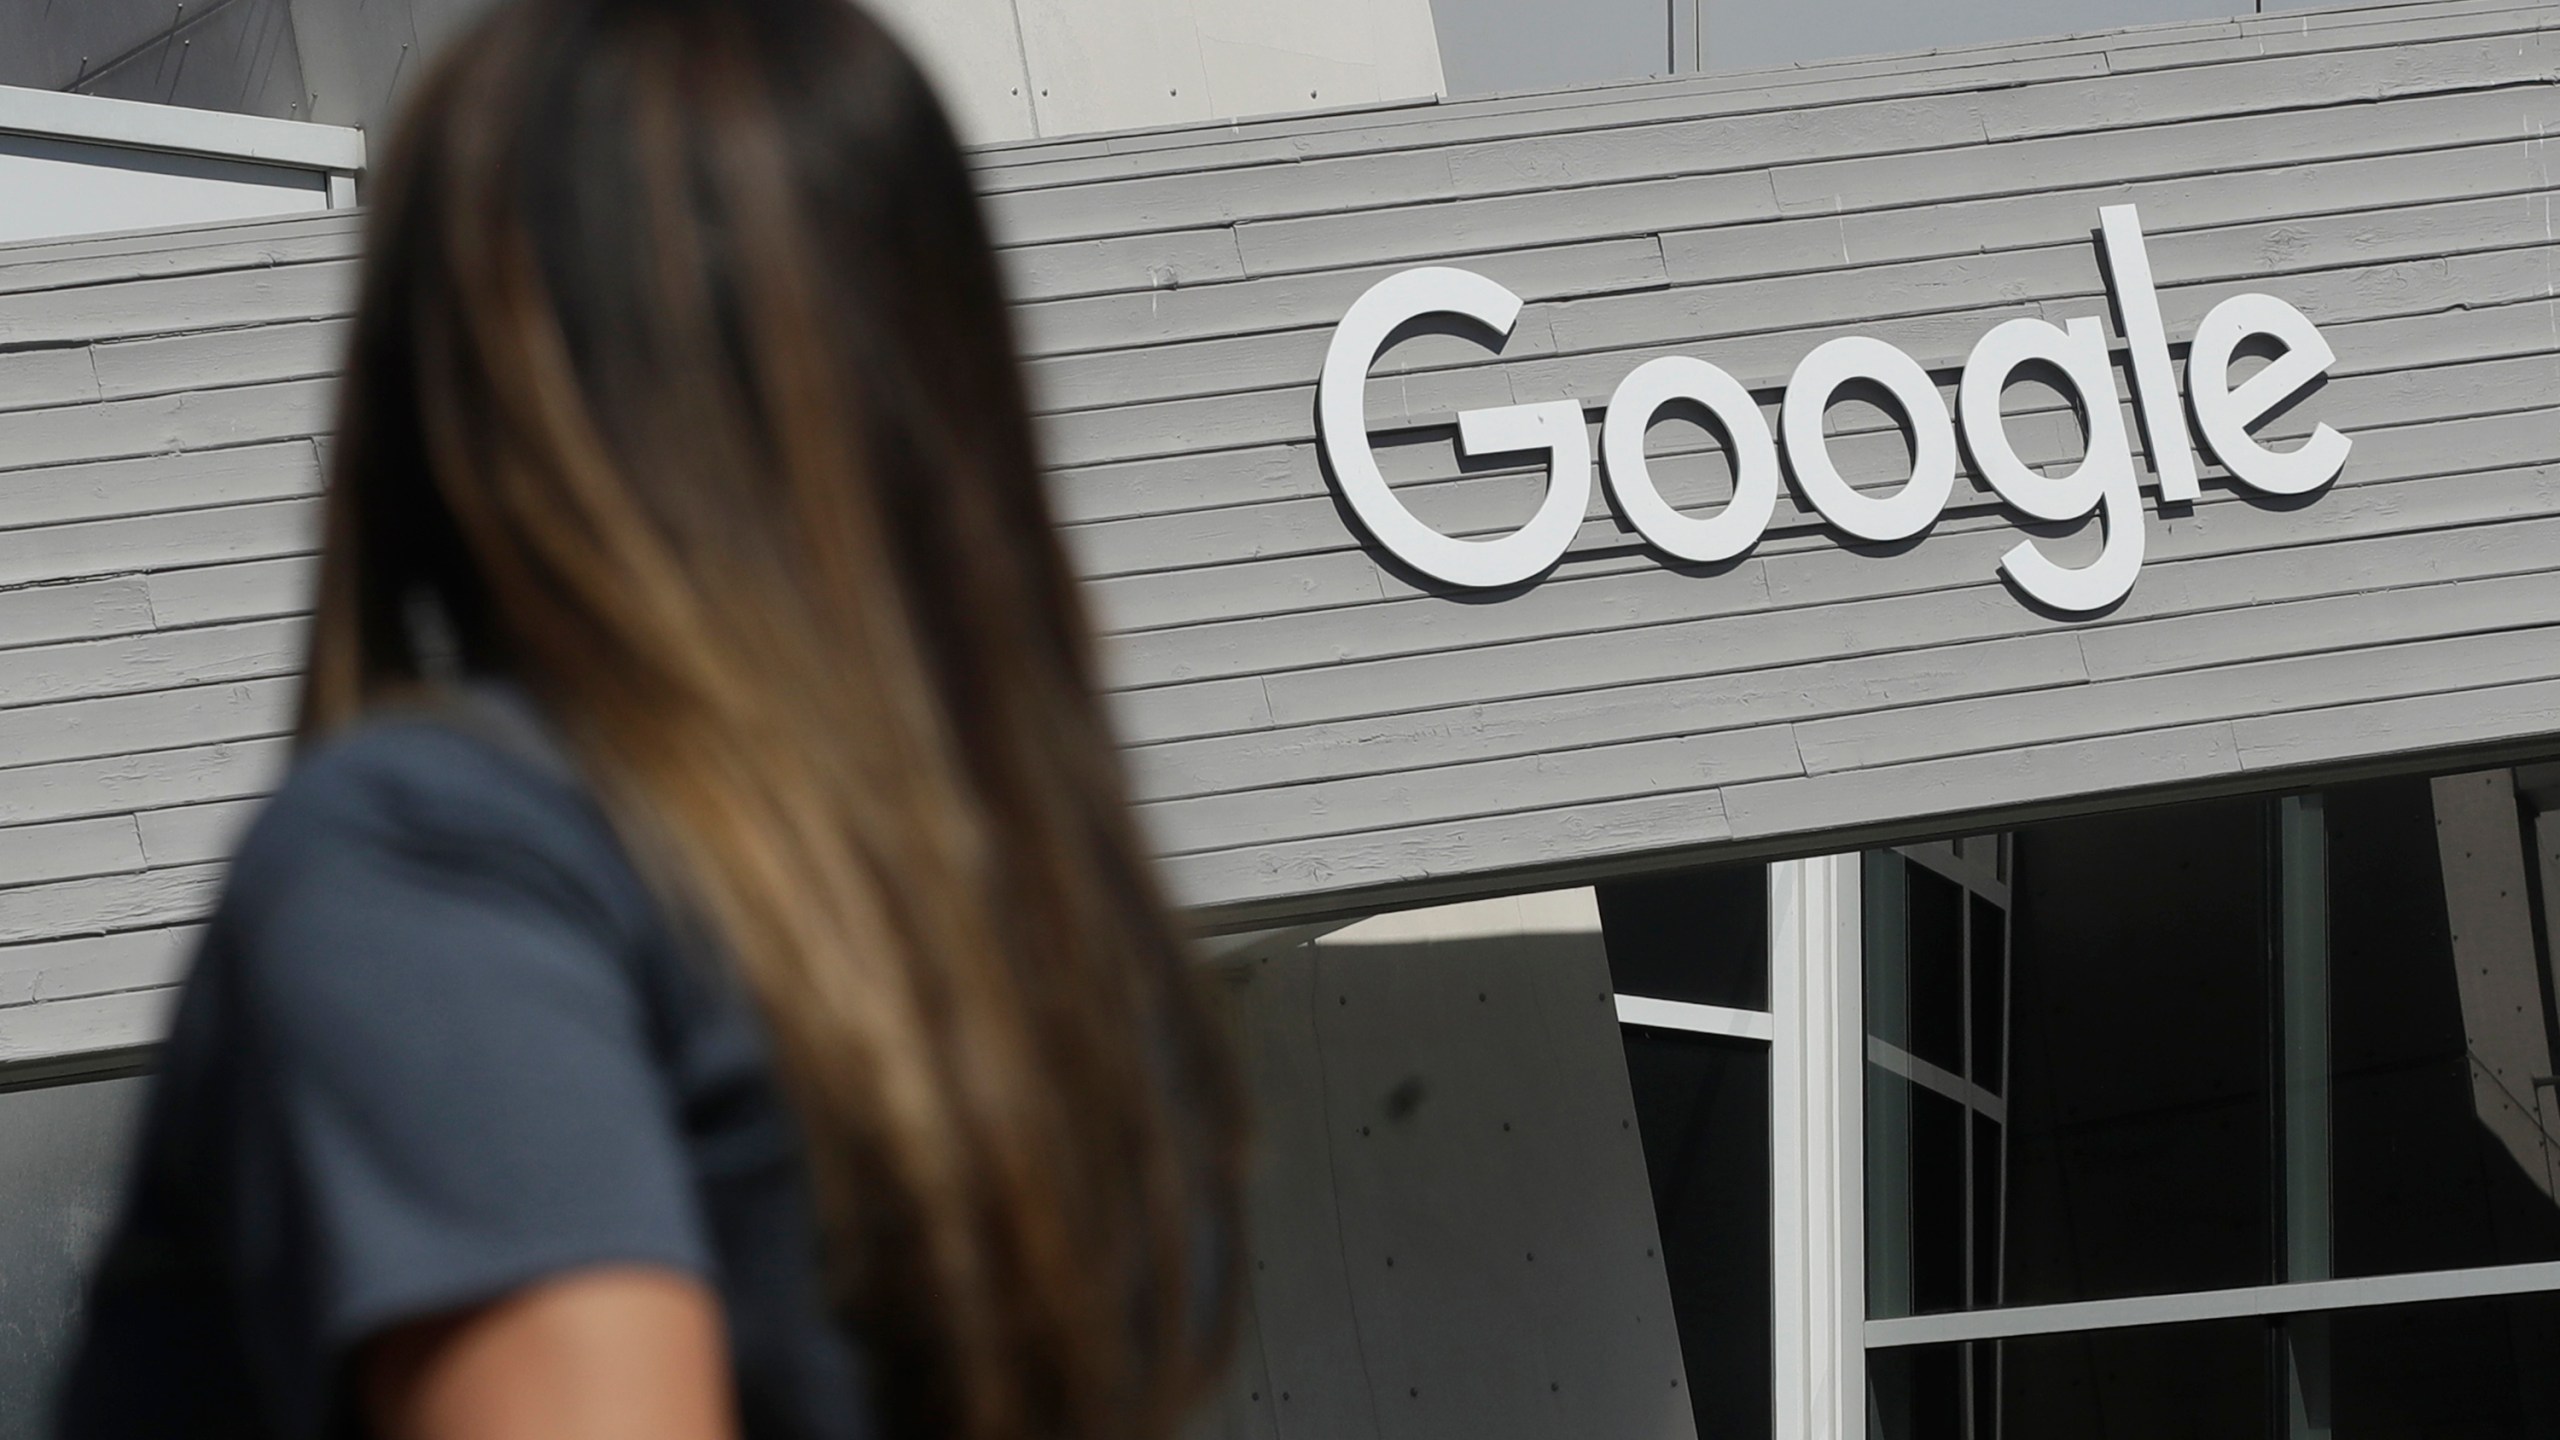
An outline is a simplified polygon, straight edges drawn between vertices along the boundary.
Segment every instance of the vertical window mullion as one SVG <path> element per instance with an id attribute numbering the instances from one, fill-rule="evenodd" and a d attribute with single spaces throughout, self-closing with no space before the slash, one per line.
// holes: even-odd
<path id="1" fill-rule="evenodd" d="M 1864 1163 L 1861 1133 L 1866 1065 L 1863 1005 L 1862 857 L 1854 854 L 1775 863 L 1769 867 L 1773 1021 L 1771 1109 L 1773 1229 L 1775 1434 L 1810 1440 L 1852 1440 L 1866 1429 Z"/>
<path id="2" fill-rule="evenodd" d="M 1704 69 L 1704 0 L 1666 0 L 1668 40 L 1668 74 L 1695 74 Z"/>
<path id="3" fill-rule="evenodd" d="M 2292 1283 L 2330 1279 L 2333 1273 L 2330 955 L 2326 810 L 2321 795 L 2311 794 L 2282 798 L 2276 806 L 2277 1043 L 2281 1144 L 2277 1161 L 2281 1197 L 2281 1281 Z M 2331 1432 L 2327 1316 L 2294 1316 L 2281 1323 L 2282 1422 L 2287 1440 L 2325 1440 Z"/>

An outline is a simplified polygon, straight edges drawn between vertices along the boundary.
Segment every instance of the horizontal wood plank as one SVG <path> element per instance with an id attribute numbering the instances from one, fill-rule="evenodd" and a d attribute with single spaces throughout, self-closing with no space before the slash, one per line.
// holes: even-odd
<path id="1" fill-rule="evenodd" d="M 0 827 L 249 797 L 265 794 L 283 775 L 292 750 L 288 739 L 270 738 L 0 769 Z"/>

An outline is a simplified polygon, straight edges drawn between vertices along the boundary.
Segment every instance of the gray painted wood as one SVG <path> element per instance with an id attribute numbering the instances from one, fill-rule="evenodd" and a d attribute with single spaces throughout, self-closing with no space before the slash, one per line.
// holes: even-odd
<path id="1" fill-rule="evenodd" d="M 143 857 L 154 867 L 226 860 L 256 815 L 260 802 L 253 798 L 184 806 L 145 812 L 135 817 Z"/>
<path id="2" fill-rule="evenodd" d="M 222 680 L 245 680 L 288 672 L 299 661 L 303 622 L 293 618 L 190 630 L 157 631 L 148 635 L 0 652 L 0 692 L 15 705 L 150 691 Z"/>
<path id="3" fill-rule="evenodd" d="M 145 855 L 134 817 L 120 815 L 0 830 L 0 873 L 6 873 L 16 885 L 139 871 L 145 868 Z"/>
<path id="4" fill-rule="evenodd" d="M 153 1042 L 166 1031 L 177 993 L 174 987 L 163 986 L 90 997 L 40 1001 L 0 1007 L 0 1064 L 57 1060 L 67 1057 L 126 1051 Z"/>
<path id="5" fill-rule="evenodd" d="M 176 565 L 199 565 L 309 551 L 316 541 L 317 501 L 297 499 L 0 532 L 0 584 L 48 582 Z"/>
<path id="6" fill-rule="evenodd" d="M 273 617 L 302 613 L 311 606 L 317 579 L 317 558 L 300 556 L 156 572 L 149 576 L 149 602 L 155 621 L 165 627 Z"/>
<path id="7" fill-rule="evenodd" d="M 177 946 L 194 936 L 193 928 L 166 928 L 155 931 L 130 932 L 115 936 L 84 937 L 27 944 L 0 951 L 0 987 L 11 987 L 1 993 L 32 994 L 54 991 L 80 982 L 83 976 L 103 970 L 130 972 L 175 960 Z"/>
<path id="8" fill-rule="evenodd" d="M 978 156 L 1030 360 L 1069 551 L 1086 576 L 1134 785 L 1179 895 L 1215 923 L 1255 923 L 1719 853 L 1803 851 L 1973 822 L 2532 745 L 2560 730 L 2560 359 L 2550 207 L 2555 4 L 2416 0 L 1712 76 L 1001 147 Z M 359 222 L 341 215 L 0 250 L 0 1057 L 126 1042 L 158 1021 L 153 994 L 200 914 L 224 852 L 285 760 L 336 362 L 351 300 Z M 1448 336 L 1398 346 L 1370 386 L 1384 467 L 1423 516 L 1459 534 L 1515 524 L 1542 490 L 1534 469 L 1457 470 L 1447 430 L 1462 407 L 1572 397 L 1592 415 L 1627 369 L 1659 353 L 1698 353 L 1729 367 L 1772 404 L 1798 356 L 1832 334 L 1870 332 L 1908 348 L 1949 384 L 1976 336 L 2005 317 L 2109 315 L 2091 233 L 2100 204 L 2140 204 L 2175 341 L 2224 295 L 2260 288 L 2317 317 L 2340 354 L 2329 385 L 2270 433 L 2333 419 L 2357 441 L 2347 475 L 2308 504 L 2261 504 L 2210 468 L 2200 504 L 2147 518 L 2149 557 L 2136 592 L 2111 613 L 2070 622 L 2029 609 L 1993 571 L 2022 528 L 1971 480 L 1916 546 L 1846 546 L 1790 494 L 1754 554 L 1708 573 L 1664 566 L 1596 499 L 1565 562 L 1521 595 L 1453 600 L 1369 554 L 1330 494 L 1313 445 L 1312 385 L 1334 320 L 1367 284 L 1416 260 L 1471 264 L 1530 302 L 1501 355 Z M 1901 448 L 1888 426 L 1835 413 L 1835 455 L 1864 484 L 1894 484 Z M 2078 429 L 2054 397 L 2019 394 L 2009 424 L 2029 459 L 2069 464 Z M 1716 447 L 1667 423 L 1652 448 L 1677 494 L 1718 494 Z M 1267 1376 L 1316 1360 L 1280 1353 L 1329 1300 L 1314 1290 L 1258 1334 Z M 2037 526 L 2035 543 L 2067 556 L 2090 535 Z"/>
<path id="9" fill-rule="evenodd" d="M 79 285 L 0 294 L 0 344 L 19 346 L 94 342 L 167 333 L 172 330 L 279 323 L 341 316 L 347 312 L 355 272 L 351 260 L 214 271 L 106 285 Z"/>
<path id="10" fill-rule="evenodd" d="M 307 496 L 319 489 L 319 465 L 310 440 L 294 439 L 279 443 L 218 450 L 153 454 L 131 459 L 80 462 L 32 469 L 9 469 L 0 486 L 0 529 L 98 519 Z M 0 451 L 0 468 L 8 465 L 8 454 Z"/>
<path id="11" fill-rule="evenodd" d="M 219 888 L 221 866 L 199 865 L 59 882 L 23 885 L 0 890 L 0 945 L 48 939 L 76 929 L 123 930 L 164 926 L 203 915 Z"/>
<path id="12" fill-rule="evenodd" d="M 208 375 L 218 375 L 231 385 L 331 375 L 340 368 L 349 324 L 334 318 L 98 344 L 89 351 L 100 398 L 121 398 L 199 389 Z"/>
<path id="13" fill-rule="evenodd" d="M 325 407 L 332 387 L 328 381 L 314 380 L 274 385 L 199 391 L 10 415 L 0 430 L 14 463 L 34 466 L 250 444 L 315 434 L 325 423 Z"/>
<path id="14" fill-rule="evenodd" d="M 9 248 L 8 275 L 0 280 L 0 294 L 19 294 L 266 266 L 350 259 L 357 253 L 357 222 L 344 215 L 134 233 L 107 237 L 39 242 Z"/>
<path id="15" fill-rule="evenodd" d="M 2086 668 L 2077 636 L 2041 635 L 1768 668 L 1739 677 L 1717 675 L 1545 695 L 1213 736 L 1135 751 L 1134 784 L 1140 799 L 1153 800 L 1397 772 L 1409 767 L 1540 753 L 1559 727 L 1598 743 L 1728 729 L 1751 723 L 1782 695 L 1812 713 L 1854 714 L 1866 707 L 2006 691 L 2083 678 Z"/>
<path id="16" fill-rule="evenodd" d="M 1664 571 L 1638 550 L 1623 556 L 1633 568 L 1580 578 L 1558 575 L 1514 605 L 1480 605 L 1453 612 L 1418 597 L 1390 609 L 1390 628 L 1366 627 L 1372 608 L 1351 607 L 1126 637 L 1118 650 L 1123 666 L 1148 665 L 1155 685 L 1258 672 L 1257 655 L 1276 654 L 1287 671 L 1262 675 L 1280 722 L 1385 711 L 1426 700 L 1404 677 L 1445 676 L 1441 702 L 1495 699 L 1523 688 L 1571 688 L 1646 675 L 1678 675 L 1697 661 L 1659 649 L 1704 620 L 1732 633 L 1700 641 L 1722 647 L 1735 666 L 1780 662 L 1808 636 L 1773 634 L 1768 611 L 1802 612 L 1806 623 L 1843 637 L 1860 632 L 1857 614 L 1873 612 L 1889 627 L 1873 638 L 1889 647 L 1930 610 L 1909 608 L 1906 597 L 1953 597 L 1996 586 L 1993 567 L 2017 535 L 1988 515 L 1947 527 L 1919 564 L 1846 566 L 1818 549 L 1772 555 L 1717 576 Z M 2143 582 L 2111 620 L 2173 603 L 2183 558 L 2248 549 L 2234 564 L 2265 579 L 2257 593 L 2217 597 L 2213 603 L 2245 602 L 2283 591 L 2287 565 L 2261 552 L 2295 537 L 2241 501 L 2223 498 L 2156 536 Z M 2491 476 L 2476 498 L 2463 477 L 2391 489 L 2339 519 L 2341 536 L 2402 532 L 2405 513 L 2434 514 L 2478 498 L 2499 514 L 2519 497 L 2549 494 L 2548 473 Z M 1985 615 L 1986 636 L 2018 632 L 2013 624 Z M 2308 562 L 2314 568 L 2348 558 L 2323 556 Z"/>
<path id="17" fill-rule="evenodd" d="M 149 690 L 133 694 L 0 709 L 0 753 L 13 769 L 62 761 L 138 755 L 200 744 L 277 736 L 290 731 L 298 686 L 294 676 Z"/>
<path id="18" fill-rule="evenodd" d="M 106 814 L 135 814 L 147 809 L 257 795 L 268 789 L 282 772 L 290 745 L 283 739 L 261 739 L 0 770 L 0 827 Z"/>
<path id="19" fill-rule="evenodd" d="M 152 628 L 153 616 L 145 583 L 136 577 L 0 591 L 0 648 L 134 633 Z"/>

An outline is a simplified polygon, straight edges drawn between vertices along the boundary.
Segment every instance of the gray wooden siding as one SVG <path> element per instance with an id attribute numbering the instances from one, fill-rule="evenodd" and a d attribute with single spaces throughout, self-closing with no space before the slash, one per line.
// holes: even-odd
<path id="1" fill-rule="evenodd" d="M 2420 753 L 2527 745 L 2560 729 L 2560 332 L 2550 187 L 2560 5 L 2429 0 L 1566 92 L 998 147 L 978 156 L 1012 277 L 1069 544 L 1088 578 L 1139 800 L 1181 897 L 1222 923 L 1264 922 L 1713 849 L 1803 850 L 1974 819 L 2319 774 Z M 0 250 L 0 1060 L 120 1044 L 149 1036 L 230 839 L 283 764 L 334 362 L 350 299 L 355 228 L 343 216 Z M 1313 384 L 1333 321 L 1374 279 L 1419 261 L 1470 265 L 1530 301 L 1504 353 L 1424 337 L 1385 356 L 1370 389 L 1383 465 L 1422 516 L 1455 533 L 1496 533 L 1527 516 L 1539 474 L 1455 464 L 1453 414 L 1475 405 L 1574 397 L 1592 414 L 1632 366 L 1660 353 L 1701 353 L 1774 402 L 1795 359 L 1831 335 L 1868 332 L 1908 349 L 1948 385 L 1975 337 L 2008 316 L 2108 314 L 2092 232 L 2100 204 L 2140 203 L 2173 341 L 2224 295 L 2264 289 L 2311 313 L 2338 350 L 2336 373 L 2277 433 L 2329 419 L 2357 441 L 2346 476 L 2310 504 L 2265 505 L 2213 476 L 2191 510 L 2149 516 L 2149 560 L 2131 598 L 2094 621 L 2040 615 L 1993 574 L 2020 527 L 1972 481 L 1916 546 L 1846 546 L 1790 496 L 1751 555 L 1711 571 L 1664 566 L 1596 498 L 1566 561 L 1523 594 L 1454 601 L 1371 557 L 1328 492 L 1313 447 Z M 1899 436 L 1841 415 L 1835 452 L 1853 477 L 1893 484 Z M 2012 409 L 2025 456 L 2067 462 L 2077 428 L 2054 395 Z M 1654 446 L 1674 495 L 1708 495 L 1716 457 L 1670 424 Z"/>

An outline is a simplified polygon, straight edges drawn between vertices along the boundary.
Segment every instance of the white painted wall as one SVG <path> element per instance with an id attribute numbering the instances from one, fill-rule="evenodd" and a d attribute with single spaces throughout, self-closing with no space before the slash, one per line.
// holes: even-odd
<path id="1" fill-rule="evenodd" d="M 330 207 L 326 178 L 319 173 L 194 156 L 160 154 L 29 136 L 0 134 L 0 243 L 149 228 L 315 213 Z"/>
<path id="2" fill-rule="evenodd" d="M 354 203 L 354 175 L 364 166 L 364 137 L 356 130 L 49 91 L 0 86 L 0 244 L 120 231 L 290 217 Z"/>
<path id="3" fill-rule="evenodd" d="M 920 59 L 931 75 L 965 140 L 975 143 L 1025 139 L 1037 136 L 1015 0 L 873 0 L 871 8 Z"/>
<path id="4" fill-rule="evenodd" d="M 968 140 L 981 144 L 1437 96 L 1445 89 L 1429 0 L 1003 0 L 873 0 L 874 9 L 924 59 Z"/>

